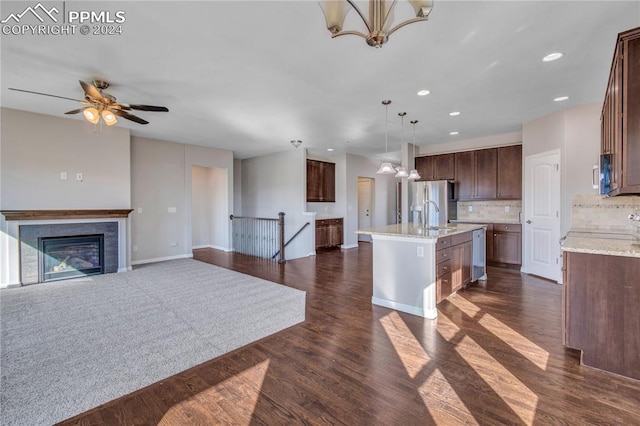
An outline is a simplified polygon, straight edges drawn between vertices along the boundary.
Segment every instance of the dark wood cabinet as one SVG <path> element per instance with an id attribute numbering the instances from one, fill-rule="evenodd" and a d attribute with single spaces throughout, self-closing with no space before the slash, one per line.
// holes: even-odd
<path id="1" fill-rule="evenodd" d="M 436 303 L 439 303 L 460 289 L 471 283 L 473 255 L 472 254 L 472 231 L 438 239 L 436 245 Z"/>
<path id="2" fill-rule="evenodd" d="M 456 193 L 458 200 L 484 200 L 497 198 L 497 148 L 479 150 L 455 153 L 455 171 Z"/>
<path id="3" fill-rule="evenodd" d="M 325 248 L 339 246 L 343 244 L 343 218 L 334 218 L 332 219 L 318 219 L 315 223 L 316 229 L 315 233 L 316 237 L 316 248 Z"/>
<path id="4" fill-rule="evenodd" d="M 314 160 L 307 160 L 307 202 L 335 202 L 335 164 L 332 163 Z"/>
<path id="5" fill-rule="evenodd" d="M 563 316 L 564 328 L 563 341 L 566 346 L 582 351 L 581 364 L 633 378 L 640 379 L 640 298 L 640 286 L 637 278 L 640 274 L 640 258 L 580 253 L 564 251 L 563 256 Z"/>
<path id="6" fill-rule="evenodd" d="M 514 145 L 510 146 L 497 148 L 497 199 L 522 199 L 522 145 Z"/>
<path id="7" fill-rule="evenodd" d="M 451 180 L 455 179 L 455 159 L 454 154 L 443 154 L 418 157 L 415 158 L 416 169 L 420 175 L 422 180 Z"/>
<path id="8" fill-rule="evenodd" d="M 640 135 L 640 27 L 619 34 L 615 49 L 601 116 L 601 153 L 610 155 L 610 191 L 608 195 L 640 194 Z"/>
<path id="9" fill-rule="evenodd" d="M 494 223 L 493 226 L 492 250 L 491 257 L 487 256 L 487 260 L 501 264 L 521 265 L 521 224 L 502 224 Z"/>

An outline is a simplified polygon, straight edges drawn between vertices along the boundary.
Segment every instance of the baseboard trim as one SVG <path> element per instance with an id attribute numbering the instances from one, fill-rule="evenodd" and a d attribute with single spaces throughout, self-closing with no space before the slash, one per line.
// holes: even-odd
<path id="1" fill-rule="evenodd" d="M 0 288 L 2 289 L 6 289 L 17 288 L 22 287 L 22 284 L 18 282 L 19 283 L 12 283 L 0 284 Z"/>
<path id="2" fill-rule="evenodd" d="M 372 297 L 372 304 L 385 307 L 419 316 L 429 319 L 436 319 L 438 314 L 437 309 L 430 309 L 426 310 L 413 306 L 408 305 L 393 301 Z"/>
<path id="3" fill-rule="evenodd" d="M 189 258 L 193 258 L 193 254 L 181 254 L 183 255 L 179 255 L 163 257 L 147 259 L 138 260 L 134 261 L 131 262 L 132 265 L 139 265 L 143 264 L 160 262 L 172 260 L 182 259 Z"/>
<path id="4" fill-rule="evenodd" d="M 233 250 L 232 248 L 228 248 L 220 246 L 214 245 L 209 245 L 202 245 L 192 246 L 192 250 L 209 248 L 219 250 L 226 252 L 232 252 Z"/>
<path id="5" fill-rule="evenodd" d="M 343 245 L 339 248 L 343 249 L 347 249 L 358 248 L 359 246 L 360 245 L 356 243 L 356 244 L 347 245 Z"/>

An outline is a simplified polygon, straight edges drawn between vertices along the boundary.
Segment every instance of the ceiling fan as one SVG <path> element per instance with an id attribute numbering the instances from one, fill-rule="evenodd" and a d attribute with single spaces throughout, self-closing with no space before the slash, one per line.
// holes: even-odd
<path id="1" fill-rule="evenodd" d="M 91 84 L 81 81 L 79 82 L 85 94 L 84 100 L 20 89 L 8 88 L 11 90 L 70 100 L 79 102 L 86 106 L 66 112 L 65 114 L 77 114 L 82 112 L 86 120 L 94 124 L 99 123 L 101 116 L 106 126 L 111 126 L 117 123 L 117 116 L 146 126 L 149 122 L 137 116 L 126 112 L 132 110 L 162 112 L 169 112 L 168 108 L 161 106 L 156 106 L 136 104 L 127 104 L 117 102 L 115 97 L 104 91 L 109 87 L 109 83 L 102 80 L 93 80 Z"/>

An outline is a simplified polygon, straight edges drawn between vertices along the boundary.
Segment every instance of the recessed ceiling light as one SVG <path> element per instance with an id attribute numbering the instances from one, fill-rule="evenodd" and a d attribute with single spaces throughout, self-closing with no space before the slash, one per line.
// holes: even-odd
<path id="1" fill-rule="evenodd" d="M 558 97 L 553 100 L 556 102 L 560 102 L 568 100 L 570 98 L 567 96 L 560 96 L 562 97 Z"/>
<path id="2" fill-rule="evenodd" d="M 452 116 L 456 116 L 460 115 L 460 112 L 456 111 L 452 112 L 450 112 L 449 115 Z"/>
<path id="3" fill-rule="evenodd" d="M 453 136 L 456 135 L 460 134 L 458 133 L 460 132 L 454 131 L 449 133 L 449 134 Z"/>
<path id="4" fill-rule="evenodd" d="M 554 61 L 563 57 L 563 53 L 558 52 L 554 52 L 543 57 L 542 61 L 545 62 L 549 62 Z"/>
<path id="5" fill-rule="evenodd" d="M 424 89 L 417 92 L 418 97 L 419 96 L 425 96 L 431 93 L 429 92 L 431 91 Z"/>
<path id="6" fill-rule="evenodd" d="M 327 151 L 332 152 L 335 150 L 332 148 L 328 148 Z"/>

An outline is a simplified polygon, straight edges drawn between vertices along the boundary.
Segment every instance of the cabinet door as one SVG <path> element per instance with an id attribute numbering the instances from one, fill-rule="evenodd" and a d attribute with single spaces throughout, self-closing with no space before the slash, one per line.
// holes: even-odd
<path id="1" fill-rule="evenodd" d="M 433 156 L 434 180 L 455 180 L 454 154 L 442 154 Z"/>
<path id="2" fill-rule="evenodd" d="M 437 278 L 436 283 L 436 303 L 440 303 L 440 302 L 448 297 L 452 292 L 452 273 L 448 273 Z"/>
<path id="3" fill-rule="evenodd" d="M 502 232 L 494 231 L 493 238 L 493 261 L 501 263 L 516 264 L 521 264 L 521 234 L 514 232 Z"/>
<path id="4" fill-rule="evenodd" d="M 456 198 L 459 200 L 471 200 L 474 196 L 474 176 L 475 172 L 474 167 L 474 155 L 473 151 L 454 153 L 455 159 L 455 186 Z"/>
<path id="5" fill-rule="evenodd" d="M 323 200 L 321 200 L 322 182 L 322 163 L 317 161 L 307 160 L 307 202 L 319 202 Z"/>
<path id="6" fill-rule="evenodd" d="M 495 199 L 497 195 L 497 149 L 486 149 L 474 151 L 475 157 L 475 199 Z"/>
<path id="7" fill-rule="evenodd" d="M 486 237 L 486 260 L 487 262 L 492 261 L 494 261 L 493 248 L 493 239 L 494 229 L 493 224 L 489 223 L 491 224 L 487 224 Z"/>
<path id="8" fill-rule="evenodd" d="M 498 148 L 497 153 L 497 199 L 522 199 L 522 145 L 511 146 Z"/>
<path id="9" fill-rule="evenodd" d="M 335 202 L 335 163 L 322 163 L 322 179 L 321 198 L 323 202 Z"/>
<path id="10" fill-rule="evenodd" d="M 420 157 L 416 157 L 415 162 L 416 169 L 420 175 L 422 180 L 432 180 L 434 176 L 434 169 L 433 156 L 424 156 Z"/>
<path id="11" fill-rule="evenodd" d="M 635 37 L 625 40 L 623 66 L 624 64 L 624 79 L 622 83 L 624 100 L 623 107 L 624 114 L 623 119 L 623 138 L 621 145 L 624 163 L 622 169 L 623 175 L 622 180 L 623 192 L 635 194 L 640 193 L 640 78 L 640 32 Z"/>
<path id="12" fill-rule="evenodd" d="M 609 147 L 611 155 L 611 160 L 610 187 L 611 191 L 618 190 L 622 185 L 622 160 L 623 138 L 623 124 L 622 117 L 623 99 L 622 74 L 623 70 L 622 53 L 621 51 L 623 44 L 619 43 L 618 50 L 612 66 L 611 84 L 609 88 L 609 94 L 610 102 L 609 109 L 610 130 L 609 139 L 610 137 Z"/>
<path id="13" fill-rule="evenodd" d="M 454 292 L 462 288 L 463 284 L 462 280 L 463 270 L 464 257 L 463 244 L 459 244 L 451 248 L 451 292 Z M 448 295 L 444 296 L 447 297 Z"/>
<path id="14" fill-rule="evenodd" d="M 341 221 L 336 220 L 328 227 L 329 239 L 329 245 L 333 247 L 334 246 L 339 246 L 343 244 L 343 227 Z"/>
<path id="15" fill-rule="evenodd" d="M 316 223 L 316 230 L 315 234 L 316 238 L 316 248 L 322 248 L 330 246 L 330 235 L 328 226 L 318 226 Z"/>

